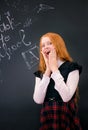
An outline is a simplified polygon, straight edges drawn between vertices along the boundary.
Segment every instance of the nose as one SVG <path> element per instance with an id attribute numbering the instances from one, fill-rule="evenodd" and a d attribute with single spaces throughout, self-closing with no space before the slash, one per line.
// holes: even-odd
<path id="1" fill-rule="evenodd" d="M 48 45 L 45 45 L 45 49 L 49 48 Z"/>

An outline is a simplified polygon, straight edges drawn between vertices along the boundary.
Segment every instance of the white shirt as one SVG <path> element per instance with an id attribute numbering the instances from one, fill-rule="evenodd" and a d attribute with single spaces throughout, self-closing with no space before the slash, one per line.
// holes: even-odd
<path id="1" fill-rule="evenodd" d="M 34 101 L 39 104 L 42 104 L 44 101 L 47 90 L 48 85 L 50 81 L 50 78 L 52 78 L 54 80 L 55 84 L 54 88 L 57 90 L 61 97 L 64 102 L 67 102 L 71 99 L 75 92 L 78 85 L 79 79 L 79 70 L 75 70 L 70 72 L 67 78 L 67 80 L 65 84 L 64 79 L 59 70 L 56 71 L 51 74 L 51 77 L 46 76 L 44 73 L 42 79 L 38 77 L 35 78 L 35 85 L 33 97 Z M 58 63 L 58 67 L 60 67 L 63 63 L 63 61 L 59 61 Z"/>
<path id="2" fill-rule="evenodd" d="M 35 79 L 35 87 L 34 91 L 33 98 L 36 103 L 41 104 L 45 101 L 44 100 L 46 93 L 48 85 L 50 81 L 50 78 L 52 78 L 54 80 L 55 84 L 55 86 L 54 86 L 56 90 L 57 90 L 61 97 L 64 102 L 67 102 L 71 99 L 75 92 L 78 85 L 79 79 L 79 71 L 77 70 L 75 70 L 69 73 L 66 83 L 65 84 L 64 79 L 60 73 L 59 69 L 58 71 L 52 73 L 51 76 L 51 77 L 49 77 L 45 75 L 44 74 L 42 79 L 37 77 Z"/>

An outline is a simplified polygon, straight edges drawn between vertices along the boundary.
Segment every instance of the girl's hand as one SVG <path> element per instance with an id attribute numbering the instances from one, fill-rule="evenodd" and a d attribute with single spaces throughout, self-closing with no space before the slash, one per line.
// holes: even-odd
<path id="1" fill-rule="evenodd" d="M 57 69 L 58 71 L 58 65 L 56 52 L 54 48 L 53 47 L 49 54 L 49 66 L 52 72 L 56 71 Z"/>
<path id="2" fill-rule="evenodd" d="M 49 76 L 50 76 L 51 72 L 49 65 L 49 59 L 47 55 L 47 54 L 42 51 L 41 52 L 45 61 L 46 67 L 46 69 L 45 74 Z"/>
<path id="3" fill-rule="evenodd" d="M 42 51 L 41 52 L 42 54 L 47 68 L 49 68 L 49 63 L 47 55 Z"/>

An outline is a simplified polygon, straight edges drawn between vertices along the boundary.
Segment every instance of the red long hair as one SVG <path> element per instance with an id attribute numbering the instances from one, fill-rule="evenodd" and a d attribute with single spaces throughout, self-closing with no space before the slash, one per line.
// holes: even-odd
<path id="1" fill-rule="evenodd" d="M 41 53 L 42 42 L 41 42 L 43 37 L 50 37 L 48 38 L 52 41 L 51 42 L 54 46 L 56 50 L 57 57 L 58 57 L 62 60 L 68 61 L 72 62 L 73 60 L 68 51 L 66 47 L 65 42 L 62 37 L 58 34 L 56 33 L 49 32 L 47 33 L 42 36 L 41 36 L 39 45 L 40 47 L 39 57 L 40 61 L 39 59 L 39 64 L 38 69 L 42 72 L 44 73 L 46 69 L 46 67 L 44 59 L 42 54 Z M 76 106 L 79 98 L 79 90 L 78 86 L 76 90 L 75 100 Z"/>
<path id="2" fill-rule="evenodd" d="M 50 32 L 48 33 L 47 33 L 42 36 L 41 35 L 40 42 L 40 49 L 39 58 L 40 56 L 39 60 L 40 58 L 39 65 L 39 70 L 43 72 L 45 71 L 46 67 L 44 59 L 42 54 L 41 53 L 41 45 L 42 45 L 41 41 L 43 37 L 48 37 L 51 41 L 51 42 L 54 46 L 56 51 L 57 57 L 59 57 L 61 60 L 72 61 L 72 59 L 67 50 L 65 43 L 63 39 L 59 34 Z"/>

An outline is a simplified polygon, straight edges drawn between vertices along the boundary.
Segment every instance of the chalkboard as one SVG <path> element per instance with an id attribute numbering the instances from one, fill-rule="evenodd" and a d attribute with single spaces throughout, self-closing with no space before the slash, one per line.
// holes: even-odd
<path id="1" fill-rule="evenodd" d="M 33 74 L 37 68 L 39 60 L 39 39 L 44 33 L 49 32 L 55 32 L 60 33 L 65 40 L 69 51 L 75 60 L 76 60 L 84 66 L 84 72 L 88 71 L 87 64 L 85 66 L 85 59 L 86 55 L 85 52 L 88 49 L 83 50 L 84 44 L 84 38 L 86 42 L 87 40 L 88 25 L 87 27 L 88 19 L 88 3 L 86 0 L 77 2 L 71 1 L 66 2 L 65 0 L 60 1 L 58 0 L 0 0 L 0 130 L 29 130 L 29 129 L 33 130 L 38 129 L 39 125 L 39 114 L 41 106 L 34 103 L 32 96 L 33 96 L 35 78 Z M 87 74 L 83 73 L 81 77 L 80 86 L 80 93 L 83 89 L 82 87 L 85 82 L 86 85 L 85 76 L 88 78 Z M 84 108 L 82 103 L 80 103 L 80 112 L 86 108 L 86 104 L 84 102 Z M 81 119 L 82 119 L 82 124 L 87 126 L 87 123 L 83 122 L 86 117 L 80 114 Z M 85 100 L 84 94 L 81 93 L 82 99 L 80 100 Z M 79 53 L 83 51 L 85 53 Z M 82 38 L 80 37 L 82 34 Z M 85 84 L 85 88 L 87 87 Z M 87 106 L 88 108 L 88 103 Z"/>

